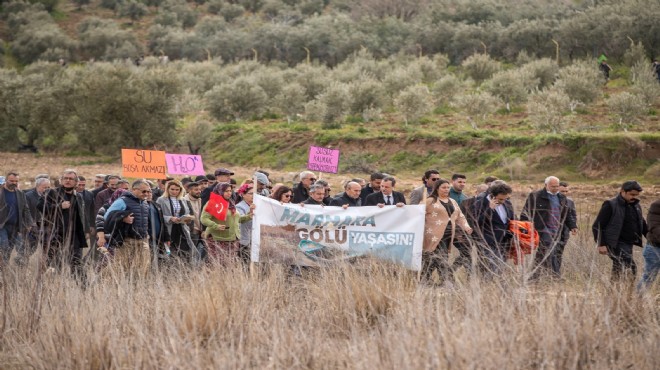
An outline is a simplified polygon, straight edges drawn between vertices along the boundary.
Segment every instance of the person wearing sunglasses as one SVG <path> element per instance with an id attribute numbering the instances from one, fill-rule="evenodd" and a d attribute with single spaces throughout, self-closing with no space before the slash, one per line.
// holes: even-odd
<path id="1" fill-rule="evenodd" d="M 293 190 L 293 196 L 292 203 L 301 203 L 306 201 L 310 197 L 309 190 L 311 185 L 315 183 L 316 179 L 314 173 L 310 171 L 304 171 L 299 174 L 300 181 L 297 186 Z"/>
<path id="2" fill-rule="evenodd" d="M 292 199 L 293 195 L 292 189 L 284 185 L 280 185 L 282 186 L 278 187 L 274 194 L 272 198 L 282 203 L 290 203 Z"/>
<path id="3" fill-rule="evenodd" d="M 422 203 L 423 200 L 430 195 L 433 188 L 434 183 L 440 179 L 440 175 L 438 170 L 432 169 L 428 169 L 424 174 L 423 179 L 422 177 L 423 184 L 412 191 L 410 195 L 410 205 L 416 205 Z"/>
<path id="4" fill-rule="evenodd" d="M 141 179 L 133 182 L 131 186 L 131 191 L 125 193 L 108 208 L 104 217 L 104 229 L 106 235 L 111 235 L 109 239 L 118 241 L 116 245 L 111 246 L 114 250 L 113 264 L 127 272 L 136 273 L 143 277 L 149 272 L 151 265 L 151 251 L 148 239 L 149 234 L 150 208 L 147 199 L 152 190 L 146 180 Z M 122 235 L 114 235 L 118 232 Z"/>

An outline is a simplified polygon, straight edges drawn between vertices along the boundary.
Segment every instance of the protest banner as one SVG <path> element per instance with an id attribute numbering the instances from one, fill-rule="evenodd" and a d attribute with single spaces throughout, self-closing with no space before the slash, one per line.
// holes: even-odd
<path id="1" fill-rule="evenodd" d="M 338 173 L 339 155 L 339 150 L 314 146 L 310 146 L 307 169 L 308 168 L 309 170 L 330 173 Z"/>
<path id="2" fill-rule="evenodd" d="M 421 261 L 425 214 L 425 205 L 410 205 L 402 207 L 388 206 L 382 208 L 376 207 L 323 207 L 315 205 L 283 204 L 271 199 L 255 195 L 256 212 L 253 221 L 251 253 L 252 262 L 279 263 L 288 265 L 321 266 L 330 263 L 363 256 L 369 256 L 398 263 L 411 270 L 417 271 L 421 270 Z"/>
<path id="3" fill-rule="evenodd" d="M 204 169 L 201 156 L 199 155 L 176 154 L 166 153 L 167 172 L 170 174 L 189 175 L 205 175 Z"/>
<path id="4" fill-rule="evenodd" d="M 128 178 L 166 179 L 166 157 L 164 151 L 157 151 L 137 149 L 122 149 L 122 176 Z"/>

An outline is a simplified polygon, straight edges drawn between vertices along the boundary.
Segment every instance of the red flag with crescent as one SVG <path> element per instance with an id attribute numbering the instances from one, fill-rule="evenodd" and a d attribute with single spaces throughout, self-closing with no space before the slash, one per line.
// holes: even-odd
<path id="1" fill-rule="evenodd" d="M 205 210 L 210 214 L 217 219 L 221 221 L 225 221 L 226 219 L 228 207 L 228 201 L 224 199 L 224 197 L 213 192 L 211 192 L 209 201 L 206 206 Z"/>

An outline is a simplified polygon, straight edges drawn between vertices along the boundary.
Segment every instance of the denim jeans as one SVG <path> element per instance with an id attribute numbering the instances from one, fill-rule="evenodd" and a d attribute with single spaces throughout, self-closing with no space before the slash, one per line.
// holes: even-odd
<path id="1" fill-rule="evenodd" d="M 23 242 L 18 225 L 4 225 L 0 230 L 0 257 L 1 259 L 0 264 L 4 264 L 8 263 L 11 256 L 12 250 L 16 247 L 17 251 L 21 254 L 23 254 Z"/>
<path id="2" fill-rule="evenodd" d="M 643 250 L 644 263 L 645 262 L 643 275 L 636 288 L 641 291 L 647 288 L 652 285 L 655 279 L 660 271 L 660 247 L 655 247 L 647 243 Z"/>

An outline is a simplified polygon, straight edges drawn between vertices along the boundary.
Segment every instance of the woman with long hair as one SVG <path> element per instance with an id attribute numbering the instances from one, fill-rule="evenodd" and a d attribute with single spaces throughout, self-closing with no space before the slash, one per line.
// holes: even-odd
<path id="1" fill-rule="evenodd" d="M 194 245 L 190 233 L 190 225 L 194 220 L 193 210 L 183 198 L 183 185 L 177 180 L 171 180 L 166 184 L 164 194 L 155 201 L 161 208 L 166 227 L 171 239 L 170 246 L 171 256 L 180 258 L 183 262 L 190 263 Z"/>
<path id="2" fill-rule="evenodd" d="M 255 207 L 254 204 L 250 205 L 250 211 L 245 215 L 241 215 L 237 210 L 232 197 L 233 185 L 227 182 L 223 182 L 215 185 L 213 193 L 224 198 L 228 205 L 225 220 L 221 220 L 207 211 L 207 206 L 213 202 L 213 196 L 203 207 L 201 222 L 206 228 L 203 235 L 207 242 L 208 258 L 209 262 L 213 264 L 217 263 L 226 265 L 238 259 L 239 245 L 239 240 L 241 236 L 240 224 L 252 220 L 253 211 Z"/>
<path id="3" fill-rule="evenodd" d="M 454 279 L 453 272 L 449 260 L 449 252 L 454 240 L 456 226 L 457 224 L 468 234 L 472 234 L 472 228 L 470 227 L 457 202 L 449 197 L 451 185 L 448 180 L 440 179 L 434 183 L 431 194 L 426 200 L 425 229 L 423 247 L 423 276 L 426 281 L 430 281 L 433 271 L 437 269 L 444 283 L 449 286 L 453 285 Z"/>
<path id="4" fill-rule="evenodd" d="M 275 192 L 274 192 L 272 197 L 273 199 L 282 203 L 290 203 L 292 199 L 293 193 L 292 189 L 284 185 L 278 187 Z"/>

